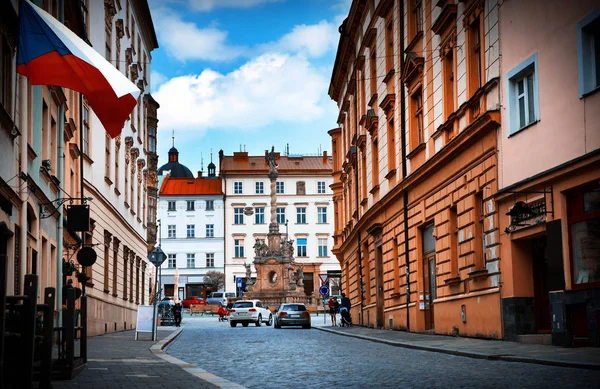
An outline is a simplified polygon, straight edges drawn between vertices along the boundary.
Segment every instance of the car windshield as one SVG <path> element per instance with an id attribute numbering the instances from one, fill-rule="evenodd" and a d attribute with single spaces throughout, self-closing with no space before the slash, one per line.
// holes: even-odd
<path id="1" fill-rule="evenodd" d="M 306 311 L 306 307 L 303 305 L 294 304 L 292 305 L 284 305 L 281 310 L 284 311 Z"/>
<path id="2" fill-rule="evenodd" d="M 253 307 L 253 303 L 251 302 L 238 302 L 233 305 L 233 308 L 251 308 Z"/>

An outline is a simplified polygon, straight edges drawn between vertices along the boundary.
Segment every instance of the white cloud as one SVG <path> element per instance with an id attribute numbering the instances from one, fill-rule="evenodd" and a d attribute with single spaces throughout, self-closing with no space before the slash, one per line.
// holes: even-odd
<path id="1" fill-rule="evenodd" d="M 241 55 L 247 50 L 242 46 L 238 46 L 227 44 L 227 32 L 214 27 L 199 28 L 195 23 L 182 21 L 182 19 L 171 11 L 165 8 L 159 8 L 154 10 L 154 20 L 161 45 L 172 56 L 181 61 L 192 59 L 219 61 L 233 60 Z"/>
<path id="2" fill-rule="evenodd" d="M 335 25 L 324 20 L 317 24 L 311 25 L 297 25 L 293 27 L 292 31 L 278 39 L 277 41 L 261 45 L 261 49 L 265 51 L 280 51 L 300 53 L 313 57 L 320 57 L 336 47 L 339 38 L 339 34 Z"/>
<path id="3" fill-rule="evenodd" d="M 204 70 L 200 75 L 190 75 L 173 78 L 163 84 L 154 95 L 160 105 L 159 116 L 162 128 L 174 128 L 180 130 L 206 131 L 208 129 L 246 129 L 255 128 L 278 122 L 309 122 L 323 115 L 327 102 L 325 98 L 328 85 L 328 78 L 309 63 L 303 55 L 263 54 L 230 73 L 223 74 L 210 70 Z"/>
<path id="4" fill-rule="evenodd" d="M 153 91 L 158 90 L 158 87 L 162 84 L 167 80 L 167 77 L 157 71 L 151 71 L 150 76 L 150 83 Z"/>
<path id="5" fill-rule="evenodd" d="M 259 5 L 263 5 L 269 3 L 278 2 L 282 0 L 187 0 L 188 5 L 191 9 L 204 12 L 212 10 L 218 8 L 251 8 Z"/>

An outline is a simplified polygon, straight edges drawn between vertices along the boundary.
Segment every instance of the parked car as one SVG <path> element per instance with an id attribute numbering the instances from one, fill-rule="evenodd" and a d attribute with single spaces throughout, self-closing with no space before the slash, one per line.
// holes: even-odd
<path id="1" fill-rule="evenodd" d="M 201 297 L 197 296 L 187 296 L 189 297 L 185 299 L 181 302 L 184 308 L 189 308 L 191 304 L 192 305 L 207 305 L 207 303 L 205 299 Z"/>
<path id="2" fill-rule="evenodd" d="M 236 296 L 237 295 L 233 292 L 213 292 L 211 293 L 210 293 L 207 299 L 207 304 L 214 305 L 220 305 L 218 304 L 225 306 L 228 302 L 228 298 L 235 298 Z"/>
<path id="3" fill-rule="evenodd" d="M 159 302 L 158 307 L 160 309 L 166 307 L 172 308 L 175 304 L 174 297 L 172 296 L 166 296 Z"/>
<path id="4" fill-rule="evenodd" d="M 249 323 L 254 323 L 257 327 L 264 323 L 268 326 L 271 326 L 273 322 L 273 316 L 266 306 L 264 306 L 260 300 L 241 300 L 234 303 L 233 306 L 230 310 L 230 315 L 229 319 L 231 327 L 235 327 L 239 322 L 245 327 L 247 327 Z"/>
<path id="5" fill-rule="evenodd" d="M 282 304 L 277 311 L 275 315 L 274 328 L 280 328 L 284 326 L 301 326 L 306 329 L 311 329 L 311 317 L 305 305 L 300 303 L 295 303 L 293 304 Z"/>

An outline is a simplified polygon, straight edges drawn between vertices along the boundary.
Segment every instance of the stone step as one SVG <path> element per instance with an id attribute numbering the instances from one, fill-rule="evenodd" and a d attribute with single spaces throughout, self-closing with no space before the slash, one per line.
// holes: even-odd
<path id="1" fill-rule="evenodd" d="M 517 342 L 521 343 L 530 344 L 535 344 L 552 345 L 552 338 L 551 334 L 527 334 L 525 335 L 517 335 Z"/>

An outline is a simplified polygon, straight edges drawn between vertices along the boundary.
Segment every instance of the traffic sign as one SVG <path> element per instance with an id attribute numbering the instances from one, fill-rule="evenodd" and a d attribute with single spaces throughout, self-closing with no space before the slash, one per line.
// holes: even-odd
<path id="1" fill-rule="evenodd" d="M 328 275 L 326 274 L 319 274 L 319 278 L 321 279 L 322 284 L 326 284 L 328 280 Z"/>
<path id="2" fill-rule="evenodd" d="M 236 280 L 236 284 L 238 288 L 241 288 L 242 286 L 242 278 L 237 278 Z"/>
<path id="3" fill-rule="evenodd" d="M 322 285 L 319 289 L 320 294 L 323 296 L 329 295 L 329 287 L 326 285 Z"/>

